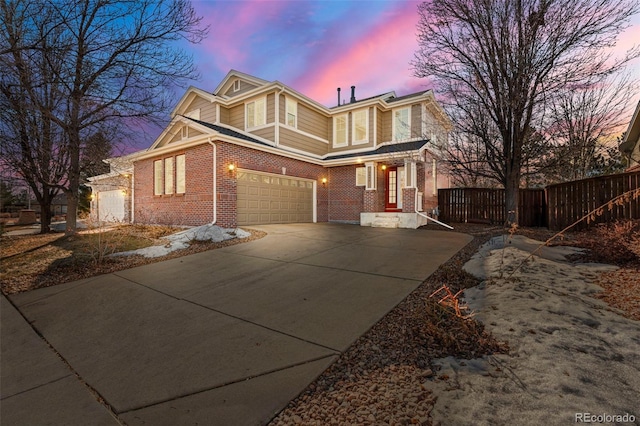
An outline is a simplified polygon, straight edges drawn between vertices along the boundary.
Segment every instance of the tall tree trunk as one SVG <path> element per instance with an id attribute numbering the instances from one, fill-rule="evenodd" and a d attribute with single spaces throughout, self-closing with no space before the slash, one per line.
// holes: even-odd
<path id="1" fill-rule="evenodd" d="M 68 236 L 77 233 L 77 215 L 79 196 L 80 172 L 80 138 L 79 131 L 76 130 L 75 132 L 71 132 L 70 137 L 69 149 L 70 157 L 70 165 L 68 173 L 68 186 L 65 191 L 67 199 L 66 228 L 65 232 Z"/>
<path id="2" fill-rule="evenodd" d="M 520 171 L 519 167 L 517 168 L 513 168 L 507 172 L 505 187 L 505 219 L 506 217 L 505 225 L 510 226 L 513 224 L 519 224 L 519 214 L 518 210 L 519 200 L 519 193 Z"/>

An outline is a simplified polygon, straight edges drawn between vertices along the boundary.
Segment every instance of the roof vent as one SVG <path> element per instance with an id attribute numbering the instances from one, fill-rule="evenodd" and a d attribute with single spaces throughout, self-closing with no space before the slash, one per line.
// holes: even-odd
<path id="1" fill-rule="evenodd" d="M 350 103 L 352 103 L 356 102 L 355 93 L 355 86 L 351 86 L 351 96 Z"/>
<path id="2" fill-rule="evenodd" d="M 341 95 L 340 97 L 341 92 L 341 88 L 339 87 L 337 88 L 338 102 L 338 106 L 340 106 L 341 100 Z"/>

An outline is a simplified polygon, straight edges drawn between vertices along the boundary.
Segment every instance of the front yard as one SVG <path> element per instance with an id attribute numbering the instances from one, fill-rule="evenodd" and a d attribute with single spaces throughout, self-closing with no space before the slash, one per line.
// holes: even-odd
<path id="1" fill-rule="evenodd" d="M 264 233 L 253 230 L 251 237 L 241 240 L 230 240 L 222 242 L 208 242 L 194 241 L 188 248 L 152 259 L 139 256 L 121 256 L 114 258 L 109 254 L 139 249 L 155 245 L 163 245 L 168 242 L 160 239 L 183 229 L 161 226 L 120 225 L 112 227 L 80 231 L 77 235 L 69 236 L 59 233 L 13 236 L 4 235 L 0 237 L 0 290 L 6 295 L 49 286 L 141 265 L 221 247 L 262 237 Z M 6 231 L 13 230 L 9 226 Z"/>

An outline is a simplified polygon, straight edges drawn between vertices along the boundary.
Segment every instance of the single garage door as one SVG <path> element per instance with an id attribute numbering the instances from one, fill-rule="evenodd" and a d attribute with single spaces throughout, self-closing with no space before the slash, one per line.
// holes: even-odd
<path id="1" fill-rule="evenodd" d="M 290 223 L 313 222 L 313 181 L 286 176 L 274 175 L 239 169 L 237 173 L 237 212 L 239 225 L 279 223 Z"/>
<path id="2" fill-rule="evenodd" d="M 124 203 L 125 205 L 124 195 L 121 190 L 113 190 L 109 191 L 100 191 L 98 194 L 98 212 L 100 221 L 111 222 L 123 222 L 125 217 L 125 212 Z"/>

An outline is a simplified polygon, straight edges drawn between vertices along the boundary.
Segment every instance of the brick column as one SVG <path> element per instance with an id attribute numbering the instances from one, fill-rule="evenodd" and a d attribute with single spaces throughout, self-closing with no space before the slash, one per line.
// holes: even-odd
<path id="1" fill-rule="evenodd" d="M 378 211 L 377 206 L 378 197 L 377 190 L 365 190 L 364 193 L 363 208 L 363 212 L 374 212 Z"/>
<path id="2" fill-rule="evenodd" d="M 415 192 L 418 190 L 415 188 L 402 188 L 402 207 L 403 205 L 402 211 L 406 213 L 408 212 L 412 213 L 415 212 Z"/>

